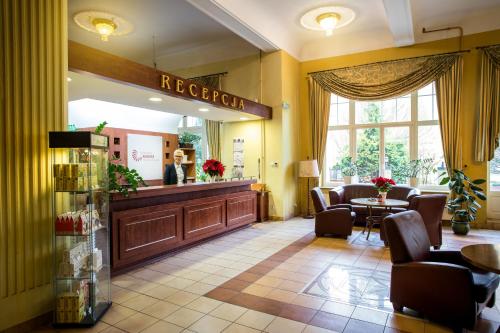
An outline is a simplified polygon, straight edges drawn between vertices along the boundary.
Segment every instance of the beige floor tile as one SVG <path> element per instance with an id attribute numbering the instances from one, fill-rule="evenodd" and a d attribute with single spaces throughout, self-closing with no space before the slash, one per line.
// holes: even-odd
<path id="1" fill-rule="evenodd" d="M 145 329 L 153 324 L 158 321 L 157 319 L 147 315 L 140 313 L 136 313 L 136 314 L 117 323 L 114 326 L 127 332 L 132 333 L 137 333 Z"/>
<path id="2" fill-rule="evenodd" d="M 120 290 L 112 292 L 112 296 L 111 297 L 113 302 L 116 303 L 121 304 L 126 301 L 132 298 L 136 297 L 140 295 L 140 293 L 139 293 L 125 289 L 120 289 Z"/>
<path id="3" fill-rule="evenodd" d="M 158 301 L 158 302 L 141 310 L 144 313 L 154 317 L 158 319 L 163 319 L 180 308 L 179 306 L 168 302 L 162 301 Z"/>
<path id="4" fill-rule="evenodd" d="M 279 286 L 283 281 L 284 280 L 276 277 L 268 276 L 264 276 L 256 281 L 255 280 L 255 284 L 257 284 L 265 286 L 274 288 Z"/>
<path id="5" fill-rule="evenodd" d="M 343 303 L 328 301 L 326 301 L 323 306 L 322 305 L 321 311 L 327 312 L 346 317 L 351 317 L 352 314 L 355 308 L 355 306 Z"/>
<path id="6" fill-rule="evenodd" d="M 300 333 L 306 328 L 306 324 L 300 322 L 287 319 L 286 318 L 276 317 L 265 329 L 266 332 L 273 333 Z"/>
<path id="7" fill-rule="evenodd" d="M 168 322 L 163 321 L 159 321 L 142 331 L 140 332 L 143 333 L 179 333 L 181 332 L 185 329 L 181 327 Z"/>
<path id="8" fill-rule="evenodd" d="M 203 296 L 196 299 L 192 302 L 186 305 L 185 307 L 194 310 L 204 313 L 209 313 L 223 303 L 219 301 L 209 298 Z"/>
<path id="9" fill-rule="evenodd" d="M 260 330 L 264 330 L 276 317 L 265 313 L 252 310 L 249 310 L 241 316 L 236 322 L 236 323 L 253 328 Z"/>
<path id="10" fill-rule="evenodd" d="M 353 312 L 351 316 L 352 318 L 361 320 L 369 322 L 380 325 L 385 325 L 388 315 L 387 313 L 380 311 L 357 306 Z"/>
<path id="11" fill-rule="evenodd" d="M 54 330 L 55 333 L 61 333 L 59 332 L 68 333 L 100 333 L 107 329 L 109 329 L 111 326 L 101 321 L 97 323 L 92 327 L 88 328 L 78 328 L 58 330 Z"/>
<path id="12" fill-rule="evenodd" d="M 453 333 L 453 330 L 450 329 L 446 327 L 436 324 L 428 322 L 425 322 L 425 324 L 424 329 L 425 333 Z"/>
<path id="13" fill-rule="evenodd" d="M 190 330 L 200 333 L 216 333 L 221 332 L 227 327 L 231 324 L 231 322 L 218 318 L 208 315 L 206 315 L 198 321 L 189 327 Z"/>
<path id="14" fill-rule="evenodd" d="M 118 304 L 113 304 L 107 311 L 104 315 L 101 320 L 106 323 L 112 325 L 126 318 L 131 316 L 136 313 L 136 311 Z"/>
<path id="15" fill-rule="evenodd" d="M 231 279 L 231 278 L 223 276 L 216 274 L 212 274 L 210 275 L 209 275 L 205 278 L 203 280 L 204 283 L 211 284 L 215 286 L 218 286 L 226 282 Z"/>
<path id="16" fill-rule="evenodd" d="M 143 293 L 154 298 L 159 299 L 164 299 L 169 296 L 179 291 L 179 289 L 174 288 L 161 285 L 160 285 L 145 292 Z"/>
<path id="17" fill-rule="evenodd" d="M 183 289 L 187 287 L 196 283 L 196 281 L 180 277 L 176 277 L 164 283 L 161 283 L 165 286 L 166 286 L 178 289 Z"/>
<path id="18" fill-rule="evenodd" d="M 335 331 L 334 331 L 319 327 L 310 325 L 307 325 L 303 332 L 304 333 L 340 333 Z M 370 332 L 366 332 L 364 333 L 368 333 Z"/>
<path id="19" fill-rule="evenodd" d="M 199 295 L 191 293 L 181 290 L 171 295 L 164 300 L 166 301 L 180 306 L 184 306 L 191 302 L 200 297 Z"/>
<path id="20" fill-rule="evenodd" d="M 124 331 L 116 327 L 112 326 L 109 327 L 98 333 L 126 333 L 126 331 Z"/>
<path id="21" fill-rule="evenodd" d="M 304 289 L 305 285 L 305 283 L 287 280 L 285 280 L 277 287 L 280 289 L 294 292 L 298 293 L 302 291 Z"/>
<path id="22" fill-rule="evenodd" d="M 227 303 L 222 303 L 222 304 L 217 307 L 217 308 L 210 312 L 210 315 L 233 322 L 235 321 L 247 311 L 247 309 L 246 308 Z"/>
<path id="23" fill-rule="evenodd" d="M 186 328 L 190 326 L 204 316 L 204 314 L 190 309 L 184 308 L 182 308 L 177 311 L 171 314 L 164 319 L 166 321 L 182 327 Z"/>
<path id="24" fill-rule="evenodd" d="M 273 288 L 255 284 L 253 284 L 243 289 L 243 291 L 242 292 L 250 294 L 257 296 L 265 297 L 268 294 L 273 290 Z"/>
<path id="25" fill-rule="evenodd" d="M 238 275 L 242 272 L 242 270 L 238 270 L 230 268 L 225 268 L 217 272 L 217 274 L 225 277 L 232 278 Z"/>
<path id="26" fill-rule="evenodd" d="M 293 300 L 297 297 L 297 293 L 279 289 L 274 289 L 264 297 L 268 298 L 287 303 L 292 303 Z"/>
<path id="27" fill-rule="evenodd" d="M 201 282 L 200 282 L 195 283 L 195 284 L 187 286 L 184 290 L 195 294 L 202 295 L 203 295 L 216 288 L 216 286 L 209 284 Z"/>
<path id="28" fill-rule="evenodd" d="M 145 295 L 140 294 L 142 295 L 137 296 L 126 301 L 122 303 L 122 305 L 135 310 L 138 311 L 142 310 L 146 307 L 158 302 L 158 299 Z"/>
<path id="29" fill-rule="evenodd" d="M 262 331 L 245 326 L 234 323 L 229 326 L 222 332 L 227 333 L 259 333 Z"/>
<path id="30" fill-rule="evenodd" d="M 318 310 L 322 307 L 325 302 L 324 300 L 319 298 L 300 294 L 293 299 L 291 303 L 294 304 Z"/>
<path id="31" fill-rule="evenodd" d="M 412 318 L 405 316 L 397 314 L 390 314 L 386 322 L 386 326 L 394 328 L 403 331 L 411 333 L 415 333 L 424 332 L 425 328 L 425 323 L 423 320 Z"/>

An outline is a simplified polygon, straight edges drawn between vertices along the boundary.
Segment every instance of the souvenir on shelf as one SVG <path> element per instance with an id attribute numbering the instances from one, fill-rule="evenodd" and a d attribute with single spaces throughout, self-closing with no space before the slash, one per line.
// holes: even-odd
<path id="1" fill-rule="evenodd" d="M 54 286 L 56 306 L 54 317 L 54 326 L 62 327 L 69 326 L 93 327 L 111 305 L 110 288 L 110 272 L 108 216 L 109 203 L 108 182 L 108 137 L 90 132 L 49 132 L 49 144 L 52 154 L 52 160 L 54 235 Z"/>

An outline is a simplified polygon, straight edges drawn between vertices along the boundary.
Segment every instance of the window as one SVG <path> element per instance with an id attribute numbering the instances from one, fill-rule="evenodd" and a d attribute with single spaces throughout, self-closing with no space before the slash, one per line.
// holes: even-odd
<path id="1" fill-rule="evenodd" d="M 187 116 L 183 116 L 180 121 L 178 126 L 179 130 L 178 129 L 179 134 L 184 132 L 188 132 L 199 135 L 202 139 L 194 145 L 196 152 L 195 158 L 196 168 L 200 168 L 208 156 L 208 146 L 205 132 L 203 124 L 204 123 L 202 118 L 193 117 Z"/>
<path id="2" fill-rule="evenodd" d="M 333 186 L 343 182 L 341 170 L 346 157 L 351 157 L 355 160 L 358 167 L 359 182 L 369 183 L 372 178 L 380 175 L 393 178 L 398 184 L 409 184 L 408 171 L 409 161 L 420 159 L 420 171 L 418 175 L 418 183 L 423 187 L 434 187 L 439 185 L 439 176 L 445 169 L 438 118 L 438 114 L 434 83 L 429 85 L 411 94 L 388 100 L 380 101 L 351 101 L 332 94 L 326 152 L 325 167 L 323 174 L 323 184 Z"/>
<path id="3" fill-rule="evenodd" d="M 489 162 L 489 191 L 494 192 L 500 192 L 500 147 L 495 150 L 494 158 L 490 161 Z"/>

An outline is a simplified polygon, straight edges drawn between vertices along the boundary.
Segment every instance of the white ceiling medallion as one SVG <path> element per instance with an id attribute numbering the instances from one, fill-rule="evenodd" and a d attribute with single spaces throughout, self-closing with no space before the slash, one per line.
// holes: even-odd
<path id="1" fill-rule="evenodd" d="M 107 41 L 109 36 L 120 36 L 128 34 L 133 31 L 134 27 L 131 23 L 120 17 L 110 13 L 95 11 L 83 11 L 74 15 L 73 19 L 78 26 L 86 30 L 100 35 L 102 41 Z"/>
<path id="2" fill-rule="evenodd" d="M 350 8 L 338 6 L 326 6 L 313 9 L 307 12 L 301 17 L 300 22 L 302 26 L 310 30 L 320 31 L 324 31 L 328 37 L 330 36 L 334 30 L 345 26 L 352 22 L 355 18 L 355 12 Z"/>

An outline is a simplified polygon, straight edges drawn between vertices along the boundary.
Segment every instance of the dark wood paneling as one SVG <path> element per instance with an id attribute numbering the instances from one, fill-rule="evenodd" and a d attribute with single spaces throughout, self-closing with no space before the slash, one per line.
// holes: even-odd
<path id="1" fill-rule="evenodd" d="M 176 244 L 182 241 L 182 207 L 165 205 L 154 207 L 130 210 L 119 212 L 113 215 L 113 238 L 112 242 L 113 254 L 113 266 L 119 267 L 132 262 L 157 255 L 166 251 L 176 246 Z"/>
<path id="2" fill-rule="evenodd" d="M 241 196 L 235 198 L 231 198 L 227 200 L 227 223 L 228 227 L 239 226 L 256 220 L 256 209 L 257 205 L 256 198 L 256 194 L 252 192 L 252 194 Z"/>
<path id="3" fill-rule="evenodd" d="M 215 201 L 209 201 L 201 204 L 184 206 L 184 239 L 189 239 L 199 238 L 208 234 L 212 234 L 225 228 L 226 220 L 226 200 L 217 200 Z"/>
<path id="4" fill-rule="evenodd" d="M 219 107 L 231 109 L 259 116 L 265 119 L 272 119 L 272 108 L 268 106 L 243 98 L 206 86 L 201 85 L 191 80 L 182 78 L 129 60 L 112 54 L 77 43 L 73 41 L 68 41 L 68 69 L 72 71 L 92 74 L 107 80 L 154 90 L 160 93 L 184 99 L 201 101 Z M 165 76 L 169 77 L 167 83 L 165 81 Z M 240 107 L 243 100 L 244 108 Z"/>

